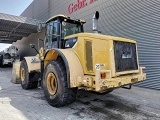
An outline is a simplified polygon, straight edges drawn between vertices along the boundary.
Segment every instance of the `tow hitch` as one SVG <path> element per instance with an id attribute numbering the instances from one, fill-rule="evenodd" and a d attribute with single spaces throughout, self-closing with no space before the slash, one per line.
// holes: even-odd
<path id="1" fill-rule="evenodd" d="M 128 85 L 128 88 L 127 86 L 123 86 L 122 88 L 127 89 L 131 89 L 131 86 L 133 85 Z"/>

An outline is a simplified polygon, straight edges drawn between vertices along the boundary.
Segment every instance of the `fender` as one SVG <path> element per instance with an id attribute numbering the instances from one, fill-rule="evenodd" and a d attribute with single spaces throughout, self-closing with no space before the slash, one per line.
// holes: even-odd
<path id="1" fill-rule="evenodd" d="M 24 57 L 24 58 L 26 61 L 28 68 L 28 72 L 30 73 L 32 71 L 40 71 L 40 59 L 36 56 L 30 56 L 28 57 Z"/>
<path id="2" fill-rule="evenodd" d="M 78 77 L 80 77 L 84 76 L 84 72 L 83 71 L 82 66 L 75 52 L 71 49 L 54 49 L 47 51 L 47 52 L 44 59 L 44 66 L 46 66 L 48 62 L 52 60 L 56 60 L 58 56 L 62 56 L 61 57 L 63 60 L 66 68 L 67 76 L 68 87 L 73 88 L 71 87 L 76 87 L 76 85 L 75 81 L 76 81 Z"/>

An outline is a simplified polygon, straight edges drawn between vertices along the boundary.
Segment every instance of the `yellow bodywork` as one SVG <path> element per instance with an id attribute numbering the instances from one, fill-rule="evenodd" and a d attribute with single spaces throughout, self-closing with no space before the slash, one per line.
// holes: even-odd
<path id="1" fill-rule="evenodd" d="M 28 68 L 28 72 L 35 71 L 40 71 L 40 61 L 39 57 L 35 56 L 31 56 L 27 57 L 24 57 L 26 61 Z"/>
<path id="2" fill-rule="evenodd" d="M 127 71 L 119 73 L 115 72 L 114 51 L 113 40 L 127 42 L 135 43 L 137 42 L 129 39 L 117 37 L 103 35 L 99 34 L 85 33 L 81 33 L 77 35 L 73 35 L 66 38 L 66 39 L 71 38 L 78 36 L 78 40 L 76 45 L 72 48 L 75 52 L 79 58 L 83 68 L 85 74 L 95 75 L 96 72 L 94 68 L 96 64 L 101 64 L 103 68 L 104 69 L 111 70 L 112 77 L 115 77 L 123 74 L 136 73 L 138 72 L 138 70 L 132 71 Z M 85 48 L 86 42 L 89 42 L 87 41 L 92 42 L 92 58 L 86 58 L 86 52 L 87 52 Z M 87 70 L 86 61 L 88 59 L 93 59 L 93 70 Z M 138 58 L 137 56 L 137 60 L 138 62 Z"/>
<path id="3" fill-rule="evenodd" d="M 66 40 L 70 38 L 77 38 L 77 42 L 76 43 L 72 48 L 66 49 L 61 49 L 47 50 L 46 54 L 44 58 L 44 65 L 46 66 L 48 62 L 52 60 L 56 60 L 58 56 L 63 56 L 67 66 L 69 73 L 69 83 L 71 88 L 73 87 L 84 88 L 88 90 L 96 91 L 101 92 L 108 91 L 106 90 L 111 89 L 138 82 L 142 81 L 146 79 L 146 75 L 147 74 L 143 73 L 142 67 L 139 67 L 138 58 L 138 54 L 137 57 L 138 70 L 133 70 L 121 72 L 116 72 L 115 68 L 114 47 L 113 42 L 114 40 L 119 41 L 134 43 L 136 44 L 137 43 L 133 40 L 128 39 L 124 38 L 109 36 L 99 34 L 85 33 L 80 33 L 78 34 L 72 35 L 65 38 L 65 40 Z M 105 78 L 101 76 L 103 74 L 105 74 Z"/>
<path id="4" fill-rule="evenodd" d="M 80 62 L 74 51 L 73 51 L 70 49 L 58 49 L 56 50 L 50 50 L 48 51 L 44 61 L 44 65 L 46 66 L 48 62 L 52 60 L 56 60 L 58 56 L 58 55 L 62 54 L 60 55 L 64 55 L 65 59 L 65 62 L 67 62 L 69 70 L 68 68 L 68 71 L 70 71 L 70 87 L 77 87 L 77 82 L 76 84 L 77 77 L 81 77 L 84 76 L 83 70 Z"/>
<path id="5" fill-rule="evenodd" d="M 100 92 L 104 92 L 108 90 L 113 89 L 127 85 L 130 85 L 134 83 L 142 81 L 146 79 L 146 75 L 143 71 L 143 67 L 139 67 L 138 59 L 136 41 L 124 38 L 109 36 L 96 33 L 77 33 L 79 34 L 74 34 L 66 37 L 65 36 L 64 41 L 59 41 L 59 44 L 65 44 L 65 42 L 69 39 L 74 38 L 77 40 L 73 47 L 71 48 L 62 49 L 54 48 L 50 49 L 42 48 L 39 50 L 39 54 L 35 56 L 25 57 L 26 62 L 28 67 L 28 72 L 36 71 L 40 72 L 39 71 L 43 72 L 43 69 L 40 68 L 43 66 L 41 63 L 45 62 L 44 63 L 44 69 L 45 69 L 48 63 L 48 62 L 52 61 L 57 60 L 57 58 L 61 57 L 64 63 L 66 70 L 67 77 L 68 87 L 71 88 L 77 87 L 79 89 L 83 88 L 87 90 L 95 91 Z M 133 58 L 136 63 L 136 70 L 135 67 L 131 70 L 120 70 L 120 72 L 116 72 L 118 71 L 116 67 L 117 61 L 120 59 L 115 59 L 115 53 L 114 49 L 115 41 L 126 42 L 124 43 L 134 44 L 134 55 L 137 56 Z M 68 19 L 75 21 L 77 21 L 69 17 L 62 15 L 57 15 L 47 20 L 46 24 L 47 23 L 54 21 L 59 17 L 59 18 Z M 55 81 L 55 77 L 53 73 L 51 73 L 47 79 L 48 83 L 54 83 Z M 56 89 L 50 89 L 50 94 L 55 94 Z M 57 85 L 53 86 L 51 85 L 53 84 L 46 84 L 52 88 L 54 87 L 57 88 Z M 77 20 L 82 24 L 86 22 L 82 20 Z M 25 76 L 25 75 L 22 69 L 21 76 Z M 59 45 L 63 48 L 65 46 L 61 45 Z M 124 53 L 124 58 L 126 57 Z M 123 56 L 120 57 L 123 58 Z M 40 73 L 43 74 L 45 73 Z"/>

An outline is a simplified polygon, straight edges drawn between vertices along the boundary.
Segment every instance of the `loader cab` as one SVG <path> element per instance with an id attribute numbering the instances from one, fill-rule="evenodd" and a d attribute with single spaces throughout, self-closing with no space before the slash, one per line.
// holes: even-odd
<path id="1" fill-rule="evenodd" d="M 75 34 L 84 32 L 83 28 L 83 24 L 86 22 L 82 20 L 73 19 L 69 17 L 62 15 L 58 15 L 53 17 L 48 20 L 47 19 L 46 26 L 46 35 L 45 48 L 47 49 L 58 48 L 62 48 L 63 50 L 64 46 L 64 38 L 67 36 Z"/>

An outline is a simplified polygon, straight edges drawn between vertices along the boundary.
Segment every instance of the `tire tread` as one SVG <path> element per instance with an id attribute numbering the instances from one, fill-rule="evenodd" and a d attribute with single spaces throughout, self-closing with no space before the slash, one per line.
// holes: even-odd
<path id="1" fill-rule="evenodd" d="M 68 88 L 67 77 L 66 69 L 64 64 L 63 61 L 59 60 L 55 60 L 57 61 L 52 61 L 47 64 L 50 64 L 55 65 L 59 72 L 60 75 L 61 85 L 62 83 L 61 87 L 63 87 L 61 96 L 59 97 L 58 101 L 54 102 L 49 102 L 52 106 L 57 107 L 59 107 L 70 104 L 71 103 L 76 99 L 77 88 Z"/>

